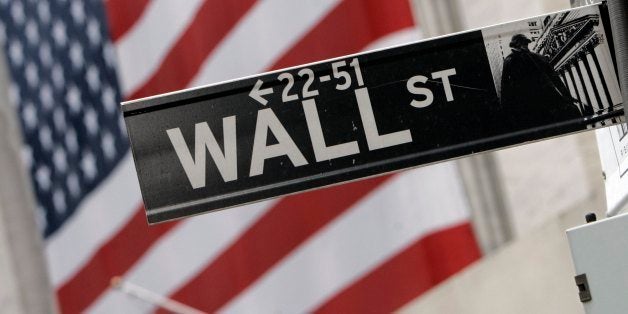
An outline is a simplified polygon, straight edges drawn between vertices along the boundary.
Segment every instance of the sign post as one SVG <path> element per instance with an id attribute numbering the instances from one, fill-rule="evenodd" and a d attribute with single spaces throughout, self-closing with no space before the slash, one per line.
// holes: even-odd
<path id="1" fill-rule="evenodd" d="M 352 55 L 228 82 L 123 103 L 123 110 L 149 222 L 155 223 L 408 168 L 616 123 L 624 113 L 607 29 L 608 13 L 605 5 L 594 5 L 483 29 L 382 50 Z"/>
<path id="2" fill-rule="evenodd" d="M 624 209 L 628 208 L 628 126 L 624 123 L 607 128 L 596 130 L 596 134 L 605 184 L 608 216 L 615 216 Z M 617 71 L 623 99 L 628 98 L 628 21 L 628 4 L 622 0 L 608 0 L 610 24 L 613 33 L 615 57 L 617 61 Z M 571 0 L 572 7 L 602 2 L 602 0 Z M 628 119 L 628 111 L 624 110 L 625 115 Z"/>

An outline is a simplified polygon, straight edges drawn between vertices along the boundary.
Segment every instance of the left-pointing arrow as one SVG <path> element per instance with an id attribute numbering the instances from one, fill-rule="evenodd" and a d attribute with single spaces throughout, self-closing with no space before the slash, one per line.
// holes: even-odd
<path id="1" fill-rule="evenodd" d="M 261 87 L 263 83 L 263 81 L 258 79 L 254 86 L 252 90 L 250 91 L 249 96 L 260 103 L 265 106 L 268 102 L 267 100 L 262 97 L 262 96 L 270 94 L 274 93 L 273 92 L 273 88 L 271 87 L 263 89 Z"/>

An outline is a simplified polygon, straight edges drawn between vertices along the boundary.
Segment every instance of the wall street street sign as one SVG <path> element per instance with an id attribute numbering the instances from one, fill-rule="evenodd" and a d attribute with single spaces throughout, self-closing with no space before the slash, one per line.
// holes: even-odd
<path id="1" fill-rule="evenodd" d="M 123 109 L 149 223 L 154 223 L 426 164 L 619 122 L 622 103 L 616 76 L 606 10 L 603 5 L 595 5 L 383 50 L 353 55 L 268 73 L 253 77 L 126 102 Z"/>

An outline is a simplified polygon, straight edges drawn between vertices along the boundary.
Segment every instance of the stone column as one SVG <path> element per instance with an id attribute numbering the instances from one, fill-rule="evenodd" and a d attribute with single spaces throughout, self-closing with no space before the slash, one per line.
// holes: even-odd
<path id="1" fill-rule="evenodd" d="M 620 93 L 619 85 L 617 77 L 614 70 L 608 65 L 612 64 L 610 54 L 610 52 L 605 45 L 599 45 L 594 48 L 595 55 L 599 61 L 600 66 L 602 73 L 601 73 L 605 80 L 611 97 L 611 101 L 613 105 L 617 105 L 622 103 L 622 97 Z"/>
<path id="2" fill-rule="evenodd" d="M 578 98 L 578 96 L 574 86 L 573 79 L 571 76 L 570 72 L 566 69 L 564 71 L 564 75 L 566 79 L 566 84 L 569 90 L 572 97 L 576 99 Z"/>
<path id="3" fill-rule="evenodd" d="M 586 55 L 586 59 L 589 65 L 590 71 L 594 82 L 602 103 L 602 109 L 610 109 L 610 103 L 607 98 L 605 89 L 604 84 L 597 69 L 597 67 L 592 55 L 589 51 Z"/>
<path id="4" fill-rule="evenodd" d="M 583 107 L 583 113 L 585 113 L 584 107 L 588 105 L 587 100 L 582 82 L 575 65 L 571 64 L 570 67 L 573 79 L 574 79 L 575 87 L 578 97 Z"/>
<path id="5" fill-rule="evenodd" d="M 580 71 L 582 75 L 582 79 L 584 83 L 585 91 L 588 96 L 590 102 L 589 104 L 595 113 L 600 109 L 595 93 L 595 91 L 591 82 L 590 75 L 588 70 L 584 63 L 583 58 L 578 58 L 578 64 Z"/>

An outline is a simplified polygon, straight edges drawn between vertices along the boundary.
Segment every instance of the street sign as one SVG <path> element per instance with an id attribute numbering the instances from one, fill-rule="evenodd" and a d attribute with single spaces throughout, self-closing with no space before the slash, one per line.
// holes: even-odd
<path id="1" fill-rule="evenodd" d="M 606 189 L 607 216 L 612 216 L 616 215 L 624 209 L 628 209 L 628 125 L 624 124 L 602 129 L 596 130 L 596 135 Z M 615 46 L 616 59 L 618 60 L 617 69 L 619 76 L 620 86 L 625 100 L 627 94 L 628 70 L 628 61 L 625 56 L 628 51 L 628 29 L 626 26 L 628 16 L 626 16 L 627 5 L 625 0 L 611 0 L 607 2 L 610 10 L 615 10 L 610 12 L 609 17 L 611 21 L 611 30 L 614 31 L 614 37 L 615 41 L 623 41 L 623 45 L 618 42 Z M 571 0 L 572 7 L 602 2 L 602 0 Z M 626 117 L 628 117 L 628 112 L 624 111 Z M 622 86 L 622 74 L 624 82 Z M 617 32 L 622 32 L 622 34 L 617 34 Z M 623 53 L 624 57 L 620 57 Z"/>
<path id="2" fill-rule="evenodd" d="M 155 223 L 412 167 L 616 123 L 622 114 L 622 101 L 616 76 L 605 5 L 594 5 L 387 49 L 348 56 L 231 81 L 123 103 L 123 110 L 149 223 Z"/>

